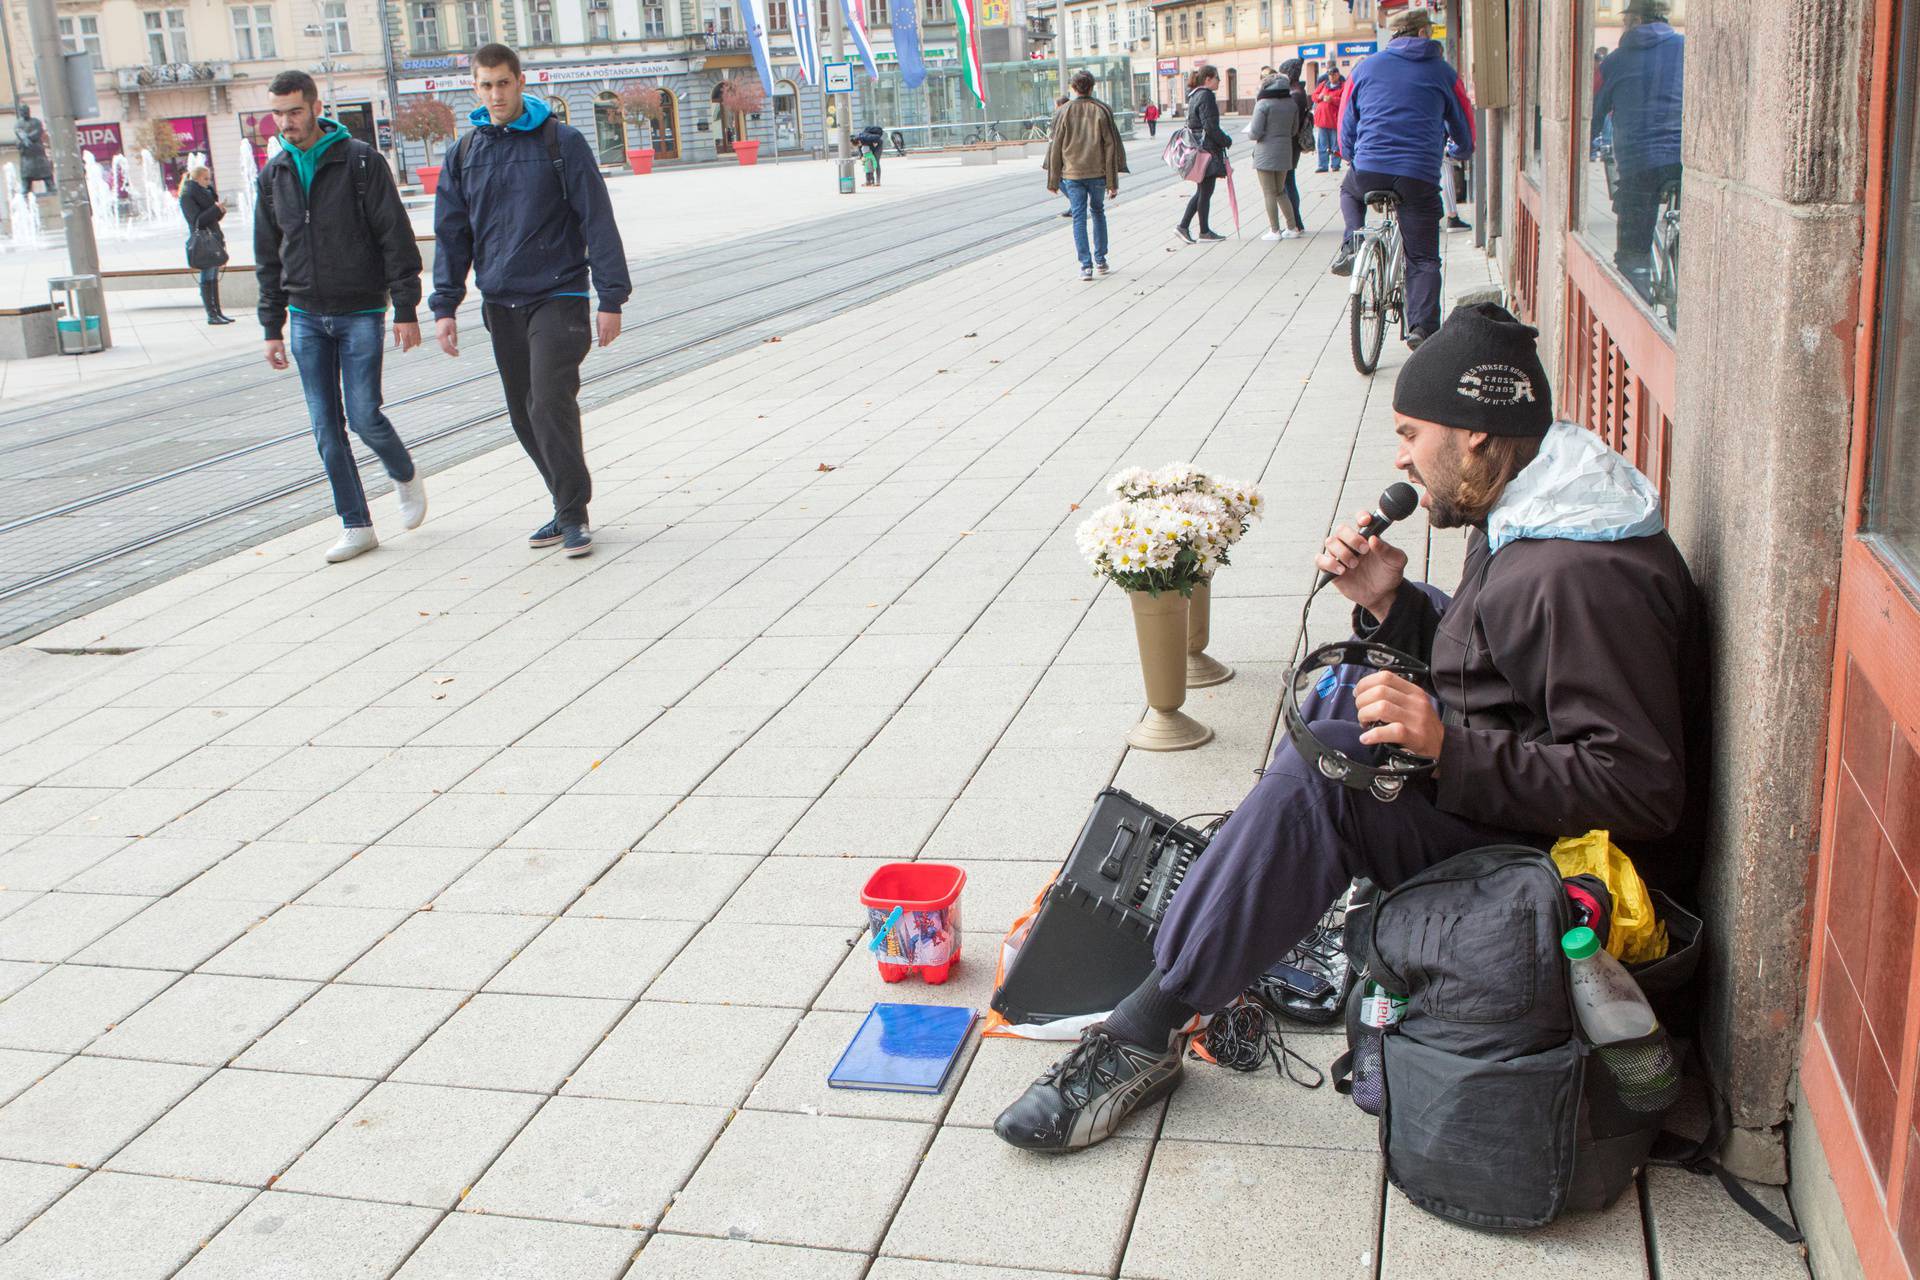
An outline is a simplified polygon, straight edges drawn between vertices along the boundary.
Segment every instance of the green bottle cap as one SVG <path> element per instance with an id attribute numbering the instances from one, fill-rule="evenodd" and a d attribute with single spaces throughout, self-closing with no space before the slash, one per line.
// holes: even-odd
<path id="1" fill-rule="evenodd" d="M 1594 955 L 1599 949 L 1598 939 L 1594 931 L 1590 928 L 1582 926 L 1570 930 L 1563 936 L 1562 943 L 1563 952 L 1571 960 L 1583 959 Z"/>

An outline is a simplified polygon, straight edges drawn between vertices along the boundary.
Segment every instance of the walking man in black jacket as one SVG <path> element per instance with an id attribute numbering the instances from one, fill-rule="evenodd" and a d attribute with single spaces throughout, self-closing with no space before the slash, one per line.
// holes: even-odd
<path id="1" fill-rule="evenodd" d="M 579 368 L 594 342 L 607 347 L 621 332 L 621 308 L 632 292 L 624 251 L 595 153 L 578 131 L 553 119 L 545 102 L 527 96 L 518 54 L 503 44 L 485 44 L 473 56 L 474 87 L 481 104 L 470 117 L 475 127 L 445 156 L 437 190 L 435 288 L 430 300 L 440 346 L 449 355 L 458 356 L 456 312 L 465 295 L 468 270 L 474 271 L 514 431 L 541 474 L 553 498 L 553 519 L 529 535 L 534 549 L 562 544 L 570 558 L 590 554 L 592 542 L 587 510 L 591 495 L 578 402 Z M 589 273 L 599 299 L 590 326 Z"/>
<path id="2" fill-rule="evenodd" d="M 319 115 L 317 86 L 305 71 L 285 71 L 270 82 L 270 103 L 284 147 L 259 174 L 254 229 L 259 318 L 266 337 L 266 360 L 275 370 L 288 367 L 289 344 L 299 371 L 313 431 L 344 529 L 342 539 L 326 553 L 329 563 L 348 560 L 378 545 L 346 426 L 368 444 L 395 482 L 403 527 L 413 530 L 426 518 L 426 489 L 403 442 L 382 409 L 383 327 L 390 299 L 395 347 L 403 353 L 419 344 L 420 256 L 408 216 L 386 162 L 374 149 L 351 137 L 342 125 Z M 291 310 L 291 343 L 285 336 Z"/>

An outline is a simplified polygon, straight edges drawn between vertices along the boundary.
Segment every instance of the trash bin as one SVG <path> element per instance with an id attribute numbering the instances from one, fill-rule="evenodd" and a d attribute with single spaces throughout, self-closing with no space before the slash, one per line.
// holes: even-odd
<path id="1" fill-rule="evenodd" d="M 901 981 L 916 970 L 930 984 L 944 983 L 961 953 L 959 897 L 966 878 L 963 868 L 937 863 L 888 863 L 874 870 L 860 897 L 868 909 L 870 928 L 884 935 L 876 953 L 881 978 L 889 983 Z M 888 921 L 896 907 L 902 914 L 889 931 Z"/>
<path id="2" fill-rule="evenodd" d="M 60 354 L 76 355 L 102 351 L 104 347 L 100 315 L 85 313 L 83 298 L 89 295 L 100 296 L 101 278 L 95 274 L 49 277 L 49 301 L 55 312 L 58 350 Z"/>

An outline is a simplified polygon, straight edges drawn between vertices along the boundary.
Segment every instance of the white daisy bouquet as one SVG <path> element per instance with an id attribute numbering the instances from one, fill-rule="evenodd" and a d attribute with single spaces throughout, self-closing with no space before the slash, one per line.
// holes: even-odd
<path id="1" fill-rule="evenodd" d="M 1189 464 L 1172 464 L 1155 472 L 1136 467 L 1118 474 L 1107 487 L 1119 499 L 1085 521 L 1077 532 L 1078 545 L 1098 576 L 1111 578 L 1125 590 L 1178 590 L 1185 596 L 1227 562 L 1230 550 L 1264 512 L 1265 500 L 1257 488 L 1208 475 Z"/>

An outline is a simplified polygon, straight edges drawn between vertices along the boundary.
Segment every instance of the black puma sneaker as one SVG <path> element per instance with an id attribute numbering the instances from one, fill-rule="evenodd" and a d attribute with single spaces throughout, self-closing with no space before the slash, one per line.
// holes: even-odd
<path id="1" fill-rule="evenodd" d="M 1107 1139 L 1133 1111 L 1169 1095 L 1182 1080 L 1182 1038 L 1176 1036 L 1170 1047 L 1157 1051 L 1109 1035 L 1101 1023 L 1084 1030 L 1078 1047 L 1053 1066 L 995 1120 L 995 1131 L 1003 1140 L 1020 1148 L 1045 1151 L 1077 1151 Z"/>

